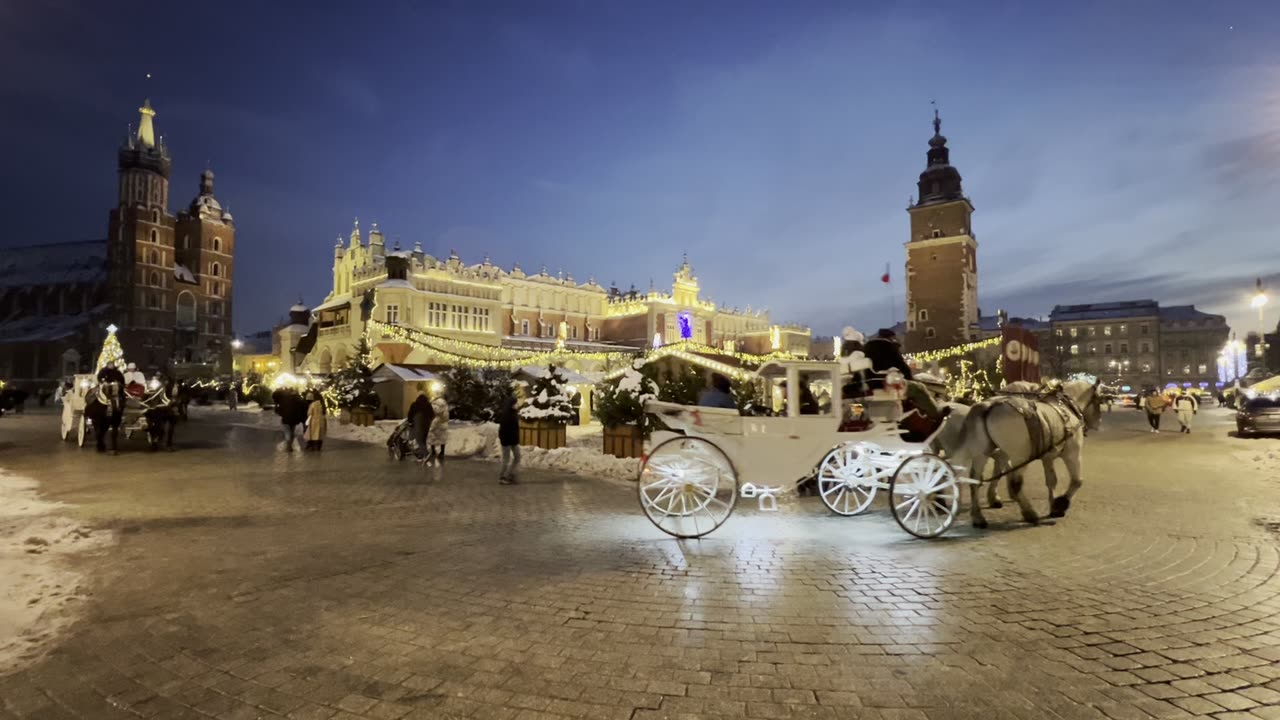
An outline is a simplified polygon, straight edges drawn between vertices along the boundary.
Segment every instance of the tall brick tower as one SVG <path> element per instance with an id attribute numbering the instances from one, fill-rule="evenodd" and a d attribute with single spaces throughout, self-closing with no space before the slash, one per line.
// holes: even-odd
<path id="1" fill-rule="evenodd" d="M 139 110 L 140 120 L 136 132 L 130 132 L 118 152 L 119 185 L 117 206 L 110 211 L 107 250 L 112 322 L 121 328 L 120 338 L 126 359 L 144 369 L 164 366 L 172 343 L 174 218 L 168 213 L 170 155 L 162 137 L 157 138 L 153 124 L 155 113 L 146 99 Z"/>
<path id="2" fill-rule="evenodd" d="M 963 192 L 959 171 L 950 164 L 946 138 L 940 133 L 941 121 L 935 109 L 934 134 L 929 143 L 927 168 L 919 175 L 917 201 L 908 207 L 911 236 L 907 243 L 906 282 L 907 334 L 904 348 L 911 352 L 948 347 L 970 341 L 970 327 L 978 322 L 976 255 L 977 243 L 970 224 L 974 208 Z"/>
<path id="3" fill-rule="evenodd" d="M 235 239 L 234 221 L 228 209 L 222 207 L 214 195 L 214 173 L 207 168 L 201 175 L 198 195 L 193 198 L 187 209 L 179 213 L 175 234 L 177 241 L 176 253 L 179 265 L 175 273 L 177 291 L 175 299 L 175 350 L 179 361 L 192 361 L 226 363 L 230 360 L 229 351 L 232 332 L 232 288 Z"/>

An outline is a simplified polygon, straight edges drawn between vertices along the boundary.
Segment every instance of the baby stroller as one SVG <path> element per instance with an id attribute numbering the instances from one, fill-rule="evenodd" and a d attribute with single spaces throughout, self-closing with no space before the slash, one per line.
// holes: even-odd
<path id="1" fill-rule="evenodd" d="M 409 419 L 405 419 L 395 427 L 387 442 L 388 453 L 391 459 L 398 461 L 414 452 L 414 445 L 412 437 L 412 424 Z"/>

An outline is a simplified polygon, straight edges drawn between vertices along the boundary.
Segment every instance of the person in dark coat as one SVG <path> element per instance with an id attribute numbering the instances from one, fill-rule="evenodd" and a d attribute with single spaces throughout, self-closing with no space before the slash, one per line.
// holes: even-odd
<path id="1" fill-rule="evenodd" d="M 418 458 L 424 460 L 427 456 L 427 437 L 434 419 L 434 411 L 430 400 L 425 393 L 420 393 L 410 406 L 408 413 L 412 428 L 416 447 L 415 453 Z"/>
<path id="2" fill-rule="evenodd" d="M 100 383 L 116 383 L 123 389 L 125 381 L 123 373 L 112 362 L 108 362 L 97 374 L 97 381 Z"/>
<path id="3" fill-rule="evenodd" d="M 912 380 L 912 372 L 901 352 L 894 331 L 887 329 L 880 329 L 876 336 L 869 340 L 862 349 L 865 355 L 872 364 L 873 372 L 882 375 L 892 369 L 898 369 L 903 375 L 904 379 Z"/>
<path id="4" fill-rule="evenodd" d="M 516 472 L 521 460 L 519 441 L 519 416 L 517 408 L 517 400 L 514 396 L 505 399 L 498 415 L 498 438 L 500 443 L 502 456 L 502 464 L 500 470 L 500 484 L 508 485 L 516 483 Z"/>
<path id="5" fill-rule="evenodd" d="M 295 390 L 284 388 L 280 388 L 272 394 L 276 412 L 281 418 L 282 430 L 284 438 L 284 450 L 292 453 L 295 440 L 301 448 L 304 439 L 299 432 L 299 426 L 305 423 L 307 416 L 307 403 Z"/>
<path id="6" fill-rule="evenodd" d="M 730 409 L 737 409 L 737 405 L 731 390 L 731 384 L 728 378 L 718 373 L 713 373 L 711 377 L 711 386 L 703 390 L 699 396 L 698 405 L 705 407 L 714 407 Z"/>

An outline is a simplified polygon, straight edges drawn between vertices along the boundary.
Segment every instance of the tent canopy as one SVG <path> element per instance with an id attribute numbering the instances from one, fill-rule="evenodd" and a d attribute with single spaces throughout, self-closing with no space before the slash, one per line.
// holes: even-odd
<path id="1" fill-rule="evenodd" d="M 388 364 L 384 363 L 374 370 L 372 375 L 374 382 L 382 382 L 394 380 L 412 382 L 419 382 L 439 380 L 439 376 L 427 369 L 427 366 L 418 365 Z"/>

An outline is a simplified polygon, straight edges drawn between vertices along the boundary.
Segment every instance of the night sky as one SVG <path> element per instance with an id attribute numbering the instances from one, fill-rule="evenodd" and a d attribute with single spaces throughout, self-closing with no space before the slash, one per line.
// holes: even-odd
<path id="1" fill-rule="evenodd" d="M 1280 12 L 1272 0 L 1044 2 L 583 2 L 169 3 L 44 1 L 0 3 L 0 131 L 4 139 L 3 246 L 104 237 L 115 190 L 115 151 L 146 95 L 174 156 L 170 209 L 189 203 L 207 161 L 217 175 L 217 197 L 237 218 L 236 327 L 242 333 L 268 328 L 299 297 L 314 305 L 329 291 L 334 238 L 376 220 L 388 237 L 442 255 L 455 248 L 465 261 L 569 271 L 578 280 L 665 288 L 686 251 L 707 295 L 721 303 L 769 308 L 777 321 L 801 321 L 826 334 L 850 323 L 871 330 L 887 323 L 891 298 L 878 277 L 892 263 L 896 310 L 901 315 L 906 206 L 924 162 L 934 99 L 974 206 L 982 311 L 1039 316 L 1058 303 L 1150 298 L 1224 313 L 1241 335 L 1259 322 L 1245 304 L 1258 274 L 1275 290 L 1267 325 L 1280 319 Z"/>

